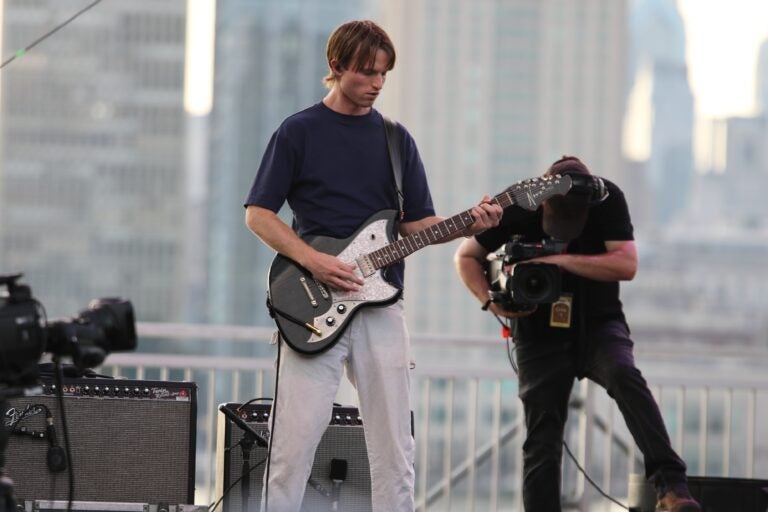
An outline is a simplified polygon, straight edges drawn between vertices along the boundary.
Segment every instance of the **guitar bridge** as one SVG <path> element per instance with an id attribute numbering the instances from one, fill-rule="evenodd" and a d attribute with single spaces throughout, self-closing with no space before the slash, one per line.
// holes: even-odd
<path id="1" fill-rule="evenodd" d="M 363 276 L 364 277 L 368 277 L 375 273 L 377 269 L 367 254 L 356 259 L 356 262 Z"/>

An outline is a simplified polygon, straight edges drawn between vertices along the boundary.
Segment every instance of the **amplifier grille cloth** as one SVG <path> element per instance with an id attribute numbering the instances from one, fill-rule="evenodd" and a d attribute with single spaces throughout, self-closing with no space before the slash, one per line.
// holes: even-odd
<path id="1" fill-rule="evenodd" d="M 194 490 L 190 480 L 194 467 L 189 467 L 194 434 L 195 409 L 192 402 L 125 398 L 117 399 L 65 396 L 64 400 L 73 462 L 76 500 L 185 504 L 194 498 Z M 68 498 L 68 471 L 53 474 L 47 466 L 48 441 L 20 435 L 10 435 L 6 455 L 6 469 L 13 481 L 18 500 L 60 500 Z M 17 398 L 9 400 L 11 407 L 23 408 L 28 404 L 42 403 L 52 410 L 55 420 L 58 444 L 64 448 L 64 434 L 56 398 L 51 396 Z M 31 430 L 45 431 L 44 414 L 23 419 L 21 424 Z"/>
<path id="2" fill-rule="evenodd" d="M 331 498 L 325 495 L 331 491 L 332 485 L 329 472 L 332 458 L 347 461 L 347 476 L 340 488 L 338 510 L 346 512 L 367 512 L 372 510 L 370 471 L 362 424 L 352 425 L 339 425 L 331 424 L 325 432 L 317 449 L 312 471 L 312 481 L 323 489 L 319 491 L 308 484 L 304 497 L 302 512 L 329 511 L 332 504 Z M 243 432 L 220 412 L 219 419 L 217 454 L 219 466 L 217 470 L 217 498 L 221 497 L 221 492 L 241 476 L 242 464 L 242 450 L 236 445 L 243 437 Z M 259 510 L 263 485 L 265 462 L 250 473 L 250 494 L 248 502 L 249 510 Z M 241 488 L 239 484 L 234 486 L 223 503 L 225 512 L 238 512 L 242 510 Z M 249 460 L 251 467 L 265 459 L 267 452 L 266 448 L 253 446 Z M 266 420 L 258 421 L 248 421 L 249 425 L 265 438 L 269 437 Z M 246 405 L 248 412 L 261 414 L 269 412 L 269 407 L 262 404 Z M 350 412 L 357 417 L 357 409 L 336 407 L 333 414 Z M 224 447 L 235 446 L 224 454 Z M 227 404 L 235 409 L 240 404 Z"/>

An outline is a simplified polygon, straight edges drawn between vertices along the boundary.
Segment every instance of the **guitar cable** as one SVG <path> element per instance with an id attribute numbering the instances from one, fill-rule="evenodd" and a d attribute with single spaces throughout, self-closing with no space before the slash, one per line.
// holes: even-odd
<path id="1" fill-rule="evenodd" d="M 276 314 L 284 318 L 289 321 L 305 328 L 318 336 L 322 335 L 322 332 L 313 325 L 307 322 L 305 322 L 275 307 L 268 296 L 266 303 L 271 317 L 274 318 Z"/>
<path id="2" fill-rule="evenodd" d="M 208 507 L 208 512 L 214 512 L 217 508 L 236 485 L 242 481 L 246 477 L 250 477 L 251 472 L 252 472 L 267 461 L 266 457 L 255 464 L 251 466 L 247 474 L 248 475 L 241 475 L 235 480 L 223 491 L 222 496 L 218 500 Z M 229 447 L 228 450 L 232 448 L 233 447 Z"/>
<path id="3" fill-rule="evenodd" d="M 264 495 L 264 512 L 269 512 L 269 484 L 271 461 L 271 455 L 273 443 L 275 436 L 275 423 L 278 411 L 278 396 L 282 346 L 282 336 L 277 332 L 277 351 L 275 375 L 274 396 L 272 403 L 272 411 L 270 415 L 270 423 L 269 431 L 270 433 L 267 454 L 265 474 Z M 271 303 L 268 298 L 268 305 Z"/>

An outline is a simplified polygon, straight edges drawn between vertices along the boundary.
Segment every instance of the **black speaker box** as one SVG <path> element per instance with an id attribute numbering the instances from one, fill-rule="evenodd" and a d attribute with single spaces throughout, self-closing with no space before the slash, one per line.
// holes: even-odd
<path id="1" fill-rule="evenodd" d="M 52 414 L 56 443 L 64 449 L 64 430 L 55 384 L 44 379 L 41 395 L 11 398 L 3 421 L 9 433 L 6 455 L 6 471 L 14 482 L 14 491 L 19 502 L 38 500 L 67 500 L 69 495 L 69 471 L 74 476 L 74 499 L 82 501 L 164 504 L 190 504 L 194 502 L 196 424 L 196 387 L 195 383 L 97 378 L 63 379 L 63 399 L 72 459 L 64 471 L 52 472 L 48 459 L 51 450 L 45 416 Z"/>
<path id="2" fill-rule="evenodd" d="M 689 477 L 689 488 L 692 495 L 702 505 L 702 512 L 768 512 L 768 480 L 759 480 L 732 478 L 704 477 Z"/>
<path id="3" fill-rule="evenodd" d="M 303 500 L 302 512 L 315 512 L 335 510 L 347 512 L 367 512 L 372 511 L 370 470 L 361 418 L 356 407 L 334 407 L 331 421 L 323 436 L 316 452 L 311 475 Z M 216 498 L 220 498 L 226 492 L 223 501 L 224 512 L 240 512 L 242 508 L 242 483 L 238 481 L 243 473 L 243 451 L 239 444 L 245 433 L 222 413 L 219 413 L 217 441 Z M 248 476 L 249 495 L 247 500 L 248 510 L 258 511 L 260 506 L 267 455 L 267 448 L 254 445 L 250 452 L 249 463 L 251 470 Z M 268 423 L 270 411 L 270 405 L 256 403 L 244 405 L 234 403 L 222 404 L 237 414 L 264 439 L 269 439 Z M 342 483 L 335 488 L 331 478 L 332 466 L 335 470 L 346 465 L 346 474 Z M 338 508 L 333 508 L 335 502 Z"/>

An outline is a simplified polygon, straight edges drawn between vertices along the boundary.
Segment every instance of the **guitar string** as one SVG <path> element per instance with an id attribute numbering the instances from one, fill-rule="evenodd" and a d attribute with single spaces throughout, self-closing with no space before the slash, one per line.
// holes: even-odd
<path id="1" fill-rule="evenodd" d="M 421 248 L 429 244 L 420 245 L 420 236 L 424 236 L 430 244 L 452 234 L 449 226 L 447 234 L 442 235 L 442 226 L 457 219 L 463 222 L 461 228 L 465 228 L 475 220 L 465 223 L 467 217 L 461 218 L 469 215 L 469 209 L 421 231 L 395 241 L 366 255 L 372 263 L 376 270 L 401 260 Z M 505 208 L 516 204 L 513 189 L 515 185 L 511 187 L 493 198 L 496 203 Z M 535 195 L 543 189 L 551 187 L 551 182 L 529 184 L 527 191 Z M 429 233 L 438 232 L 441 236 L 435 235 L 434 239 L 430 239 Z M 508 204 L 501 203 L 503 198 Z M 410 249 L 405 243 L 411 244 Z M 416 242 L 414 247 L 412 242 Z"/>

